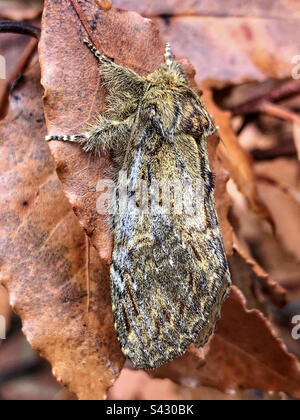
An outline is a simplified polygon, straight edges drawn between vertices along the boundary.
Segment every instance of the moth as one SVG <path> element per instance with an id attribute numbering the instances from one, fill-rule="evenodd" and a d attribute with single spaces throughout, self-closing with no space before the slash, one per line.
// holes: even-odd
<path id="1" fill-rule="evenodd" d="M 99 115 L 96 123 L 84 134 L 47 136 L 46 140 L 57 140 L 78 143 L 89 153 L 111 154 L 116 174 L 122 171 L 127 175 L 127 191 L 121 205 L 117 199 L 117 208 L 113 216 L 114 246 L 110 274 L 112 305 L 116 332 L 123 352 L 132 362 L 136 368 L 145 369 L 155 368 L 183 354 L 191 342 L 203 347 L 213 332 L 220 313 L 221 307 L 230 290 L 231 281 L 217 218 L 214 196 L 214 177 L 210 169 L 207 147 L 207 137 L 215 132 L 215 127 L 196 91 L 191 87 L 180 63 L 176 62 L 169 45 L 166 46 L 165 60 L 161 67 L 144 78 L 130 69 L 119 65 L 98 51 L 86 38 L 84 42 L 100 63 L 100 76 L 107 89 L 107 110 L 105 116 Z M 170 189 L 170 211 L 163 210 L 161 184 L 170 183 L 179 184 L 200 185 L 195 201 L 186 194 L 185 199 L 196 212 L 174 211 L 177 203 L 175 187 Z M 141 204 L 141 183 L 148 187 L 148 195 L 155 203 L 148 212 Z M 117 178 L 117 192 L 121 179 Z M 131 204 L 135 196 L 135 205 Z"/>

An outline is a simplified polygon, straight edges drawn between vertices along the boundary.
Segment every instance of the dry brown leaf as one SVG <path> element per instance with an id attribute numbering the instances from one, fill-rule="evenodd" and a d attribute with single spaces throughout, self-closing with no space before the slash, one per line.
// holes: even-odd
<path id="1" fill-rule="evenodd" d="M 261 294 L 257 282 L 257 277 L 253 270 L 253 266 L 246 262 L 244 258 L 236 251 L 235 251 L 233 255 L 229 261 L 229 266 L 231 274 L 232 281 L 234 285 L 238 287 L 243 293 L 245 297 L 246 301 L 247 309 L 258 309 L 266 316 L 268 315 L 268 311 L 265 300 Z"/>
<path id="2" fill-rule="evenodd" d="M 5 79 L 0 78 L 0 118 L 4 117 L 8 109 L 8 99 L 9 93 L 7 87 L 7 83 L 13 73 L 22 54 L 25 49 L 28 42 L 28 37 L 20 35 L 14 34 L 1 34 L 0 41 L 0 55 L 5 58 Z"/>
<path id="3" fill-rule="evenodd" d="M 251 255 L 247 248 L 246 249 L 234 234 L 234 247 L 236 259 L 242 259 L 244 269 L 247 274 L 246 277 L 250 278 L 248 286 L 243 283 L 244 279 L 242 275 L 241 264 L 236 274 L 236 278 L 239 283 L 234 282 L 243 292 L 246 298 L 248 304 L 252 299 L 248 292 L 255 288 L 255 283 L 259 282 L 261 286 L 263 294 L 267 296 L 275 306 L 281 308 L 287 304 L 287 294 L 286 290 L 270 277 Z M 255 308 L 255 304 L 254 302 L 253 308 Z"/>
<path id="4" fill-rule="evenodd" d="M 294 141 L 296 148 L 299 162 L 300 160 L 300 124 L 295 122 L 293 125 L 293 129 Z"/>
<path id="5" fill-rule="evenodd" d="M 115 384 L 109 392 L 109 399 L 112 400 L 176 400 L 189 399 L 190 394 L 189 390 L 178 385 L 167 379 L 154 379 L 149 377 L 146 372 L 129 370 L 125 368 L 118 379 Z"/>
<path id="6" fill-rule="evenodd" d="M 210 342 L 210 347 L 205 359 L 205 364 L 200 360 L 198 368 L 186 369 L 186 363 L 183 359 L 186 355 L 171 362 L 152 372 L 155 377 L 168 378 L 182 385 L 204 385 L 214 387 L 224 391 L 231 392 L 241 389 L 254 388 L 266 392 L 286 392 L 297 398 L 300 398 L 300 366 L 296 357 L 288 353 L 282 341 L 276 337 L 270 324 L 258 310 L 248 310 L 244 296 L 237 287 L 233 286 L 231 295 L 224 305 L 222 311 L 222 316 L 217 326 L 217 330 Z"/>
<path id="7" fill-rule="evenodd" d="M 286 288 L 289 293 L 289 300 L 293 299 L 300 290 L 299 276 L 300 270 L 300 262 L 295 259 L 282 245 L 276 236 L 271 232 L 270 227 L 249 210 L 244 197 L 236 188 L 234 184 L 230 182 L 229 189 L 233 204 L 231 211 L 231 219 L 234 225 L 235 234 L 238 239 L 239 247 L 241 250 L 241 243 L 246 251 L 246 255 L 254 255 L 256 260 L 267 272 L 269 278 L 273 279 L 275 285 L 279 284 Z M 255 165 L 257 172 L 272 176 L 273 181 L 278 186 L 276 178 L 281 178 L 281 189 L 287 191 L 292 190 L 296 194 L 298 190 L 297 174 L 298 172 L 298 164 L 296 159 L 289 159 L 283 158 L 265 162 L 260 162 Z M 247 264 L 250 269 L 251 267 Z"/>
<path id="8" fill-rule="evenodd" d="M 300 261 L 300 216 L 299 218 L 300 210 L 300 202 L 298 201 L 287 192 L 280 188 L 268 178 L 264 178 L 260 174 L 258 185 L 258 191 L 263 201 L 270 212 L 276 228 L 276 235 L 288 252 L 295 256 L 298 261 Z"/>
<path id="9" fill-rule="evenodd" d="M 300 299 L 300 261 L 290 254 L 274 236 L 270 234 L 257 232 L 256 243 L 258 244 L 255 246 L 257 259 L 258 257 L 262 264 L 268 272 L 270 277 L 278 284 L 279 284 L 287 290 L 288 294 L 288 301 L 295 301 Z"/>
<path id="10" fill-rule="evenodd" d="M 124 368 L 119 378 L 109 392 L 109 400 L 186 400 L 201 400 L 252 400 L 273 399 L 280 400 L 285 397 L 281 394 L 275 394 L 271 397 L 262 394 L 254 390 L 241 390 L 229 393 L 223 392 L 215 388 L 202 386 L 193 388 L 180 386 L 167 379 L 162 379 L 152 378 L 144 372 L 131 370 Z"/>
<path id="11" fill-rule="evenodd" d="M 210 90 L 204 89 L 203 100 L 209 111 L 214 118 L 215 122 L 219 129 L 220 136 L 222 140 L 219 145 L 218 151 L 222 164 L 229 172 L 230 176 L 247 199 L 252 210 L 262 218 L 267 220 L 272 224 L 273 222 L 270 213 L 260 198 L 258 194 L 255 178 L 252 165 L 252 160 L 250 156 L 240 145 L 237 137 L 233 130 L 230 112 L 221 110 L 214 102 L 212 97 L 212 93 Z"/>
<path id="12" fill-rule="evenodd" d="M 291 195 L 295 200 L 300 202 L 300 168 L 299 163 L 295 157 L 285 158 L 287 157 L 283 157 L 267 161 L 255 162 L 255 175 L 260 178 L 265 178 L 270 180 L 270 182 L 277 186 L 277 187 Z"/>
<path id="13" fill-rule="evenodd" d="M 263 398 L 253 391 L 242 391 L 231 393 L 225 393 L 214 388 L 201 386 L 200 387 L 192 388 L 180 386 L 167 379 L 162 379 L 152 378 L 144 372 L 130 370 L 125 368 L 109 393 L 109 400 L 186 400 L 248 400 L 261 399 Z"/>
<path id="14" fill-rule="evenodd" d="M 291 61 L 293 57 L 298 55 L 300 47 L 299 43 L 300 35 L 299 19 L 290 16 L 286 19 L 282 18 L 276 19 L 247 16 L 239 18 L 234 15 L 230 15 L 230 8 L 222 2 L 219 12 L 228 16 L 222 17 L 216 15 L 206 16 L 181 16 L 156 18 L 155 21 L 158 25 L 165 42 L 170 42 L 176 54 L 188 56 L 197 71 L 196 78 L 197 83 L 208 86 L 221 87 L 228 84 L 237 84 L 251 80 L 264 81 L 271 77 L 280 79 L 291 76 L 291 72 L 293 68 Z M 298 10 L 298 6 L 294 5 L 294 11 Z"/>
<path id="15" fill-rule="evenodd" d="M 30 2 L 22 0 L 14 0 L 13 2 L 10 0 L 1 0 L 0 7 L 0 17 L 5 19 L 9 19 L 18 21 L 31 20 L 35 19 L 41 15 L 43 6 L 43 0 L 31 0 Z"/>
<path id="16" fill-rule="evenodd" d="M 279 19 L 300 18 L 300 13 L 297 4 L 294 0 L 273 0 L 271 4 L 266 3 L 265 0 L 253 0 L 250 2 L 242 2 L 238 0 L 226 0 L 226 7 L 224 7 L 224 0 L 142 0 L 114 0 L 114 5 L 131 10 L 135 10 L 146 16 L 171 15 L 179 16 L 180 15 L 192 15 L 228 17 L 232 16 L 241 17 L 251 17 Z"/>
<path id="17" fill-rule="evenodd" d="M 107 270 L 100 262 L 96 252 L 91 247 L 90 270 L 90 313 L 87 312 L 86 239 L 70 206 L 63 192 L 55 171 L 54 164 L 47 144 L 44 140 L 45 126 L 41 99 L 42 89 L 39 83 L 40 73 L 36 65 L 24 79 L 23 84 L 14 92 L 9 113 L 5 120 L 0 123 L 1 143 L 0 219 L 1 223 L 0 262 L 1 271 L 0 280 L 9 291 L 11 304 L 22 320 L 24 333 L 33 348 L 50 361 L 56 378 L 82 399 L 103 399 L 119 373 L 124 360 L 117 341 L 113 325 Z"/>
<path id="18" fill-rule="evenodd" d="M 217 151 L 219 144 L 219 138 L 215 135 L 208 139 L 208 149 L 210 160 L 211 168 L 216 177 L 215 180 L 215 195 L 217 212 L 224 245 L 225 250 L 227 257 L 231 256 L 233 252 L 233 231 L 231 226 L 228 220 L 228 214 L 230 210 L 231 206 L 231 199 L 228 193 L 226 188 L 229 177 L 228 173 L 223 167 L 218 156 Z"/>

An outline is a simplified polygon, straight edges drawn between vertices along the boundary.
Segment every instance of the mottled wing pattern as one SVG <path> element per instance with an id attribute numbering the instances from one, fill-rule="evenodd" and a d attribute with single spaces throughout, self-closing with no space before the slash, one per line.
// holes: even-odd
<path id="1" fill-rule="evenodd" d="M 191 343 L 195 342 L 199 345 L 204 345 L 213 331 L 220 312 L 221 305 L 229 290 L 230 279 L 216 214 L 213 193 L 213 178 L 209 168 L 205 135 L 198 146 L 192 136 L 184 135 L 176 135 L 172 143 L 162 142 L 153 154 L 146 150 L 142 139 L 135 148 L 130 148 L 127 166 L 130 188 L 124 207 L 115 217 L 115 239 L 113 259 L 111 267 L 111 284 L 113 309 L 117 334 L 123 351 L 137 368 L 154 368 L 182 354 Z M 146 213 L 141 217 L 140 208 L 130 205 L 130 198 L 138 188 L 139 180 L 144 179 L 150 186 L 155 179 L 176 180 L 186 178 L 201 180 L 203 191 L 198 203 L 198 214 L 190 217 L 185 214 L 165 214 L 159 206 L 152 212 Z"/>

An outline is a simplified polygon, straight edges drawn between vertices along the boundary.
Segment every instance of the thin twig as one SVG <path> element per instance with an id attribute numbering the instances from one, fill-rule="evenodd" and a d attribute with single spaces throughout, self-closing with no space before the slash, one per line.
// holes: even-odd
<path id="1" fill-rule="evenodd" d="M 268 149 L 264 150 L 260 149 L 255 149 L 251 151 L 251 154 L 255 161 L 259 161 L 270 160 L 280 157 L 292 157 L 296 156 L 297 152 L 295 145 L 293 141 Z"/>
<path id="2" fill-rule="evenodd" d="M 259 106 L 258 111 L 266 113 L 266 114 L 274 116 L 281 119 L 293 122 L 300 124 L 300 116 L 293 112 L 281 106 L 268 102 L 264 102 Z"/>
<path id="3" fill-rule="evenodd" d="M 26 35 L 34 37 L 39 40 L 41 32 L 40 28 L 34 26 L 28 23 L 14 21 L 8 20 L 4 20 L 0 19 L 0 33 L 12 33 Z"/>
<path id="4" fill-rule="evenodd" d="M 294 141 L 298 156 L 300 161 L 300 128 L 299 130 L 300 124 L 300 116 L 297 114 L 281 106 L 269 102 L 265 102 L 260 105 L 259 110 L 260 111 L 272 116 L 291 122 L 293 124 L 294 132 Z"/>
<path id="5" fill-rule="evenodd" d="M 294 141 L 298 156 L 299 161 L 300 159 L 300 139 L 299 141 L 300 135 L 300 116 L 289 110 L 281 106 L 273 104 L 269 102 L 265 102 L 260 105 L 259 110 L 269 115 L 279 118 L 286 121 L 290 121 L 293 125 L 294 137 Z"/>
<path id="6" fill-rule="evenodd" d="M 297 189 L 292 187 L 287 186 L 283 184 L 282 184 L 275 179 L 266 174 L 256 174 L 255 178 L 256 178 L 257 181 L 263 182 L 280 189 L 283 192 L 289 195 L 298 203 L 300 202 L 300 195 Z"/>
<path id="7" fill-rule="evenodd" d="M 0 96 L 0 119 L 5 115 L 7 107 L 9 95 L 12 87 L 15 81 L 18 77 L 24 73 L 36 51 L 38 43 L 38 39 L 31 39 L 25 49 L 22 55 L 13 72 L 10 76 L 6 83 L 6 85 L 2 92 Z"/>
<path id="8" fill-rule="evenodd" d="M 259 112 L 261 107 L 263 103 L 268 102 L 272 103 L 277 102 L 281 100 L 286 99 L 295 95 L 300 94 L 300 80 L 294 80 L 283 83 L 281 86 L 277 87 L 269 92 L 243 104 L 241 104 L 230 109 L 233 116 L 241 115 L 245 115 L 253 113 Z"/>
<path id="9" fill-rule="evenodd" d="M 31 61 L 32 58 L 35 53 L 40 36 L 41 30 L 39 28 L 27 23 L 8 20 L 0 20 L 0 33 L 13 33 L 31 36 L 35 38 L 29 42 L 18 63 L 14 71 L 9 78 L 1 94 L 0 99 L 0 118 L 3 118 L 6 112 L 8 103 L 9 95 L 12 87 L 14 83 L 18 78 L 25 70 Z"/>

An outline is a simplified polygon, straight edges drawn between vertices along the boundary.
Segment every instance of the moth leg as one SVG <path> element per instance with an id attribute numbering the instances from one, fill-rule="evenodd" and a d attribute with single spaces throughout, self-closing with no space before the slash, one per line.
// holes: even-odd
<path id="1" fill-rule="evenodd" d="M 85 134 L 87 140 L 83 148 L 84 152 L 93 153 L 105 154 L 114 151 L 122 146 L 127 144 L 133 120 L 132 118 L 122 121 L 111 120 L 104 117 L 101 115 L 95 125 L 91 127 L 90 131 Z"/>
<path id="2" fill-rule="evenodd" d="M 99 116 L 95 124 L 91 126 L 90 130 L 83 134 L 77 135 L 54 135 L 46 137 L 46 141 L 57 140 L 62 141 L 66 141 L 80 144 L 85 152 L 92 153 L 104 154 L 120 147 L 128 141 L 128 137 L 130 134 L 131 127 L 133 122 L 133 118 L 130 118 L 124 121 L 118 121 L 110 120 L 102 116 Z"/>
<path id="3" fill-rule="evenodd" d="M 87 140 L 87 138 L 85 134 L 81 134 L 79 135 L 58 135 L 46 136 L 45 139 L 47 141 L 57 140 L 61 141 L 72 142 L 82 144 L 86 142 Z"/>
<path id="4" fill-rule="evenodd" d="M 86 38 L 84 38 L 83 41 L 98 60 L 101 63 L 105 63 L 109 65 L 113 66 L 115 65 L 114 62 L 107 57 L 103 54 Z"/>
<path id="5" fill-rule="evenodd" d="M 139 99 L 143 97 L 147 84 L 146 80 L 127 67 L 121 66 L 115 63 L 97 50 L 97 49 L 88 39 L 84 39 L 84 42 L 100 63 L 99 72 L 102 80 L 108 91 L 107 102 L 107 114 L 111 119 L 124 120 L 137 109 Z"/>
<path id="6" fill-rule="evenodd" d="M 137 74 L 132 70 L 126 67 L 118 65 L 112 60 L 107 57 L 98 50 L 86 37 L 83 41 L 89 49 L 95 56 L 101 64 L 100 73 L 104 80 L 109 83 L 109 89 L 115 88 L 120 89 L 126 88 L 128 91 L 133 86 L 137 84 L 143 86 L 145 82 L 144 83 L 144 79 Z"/>

